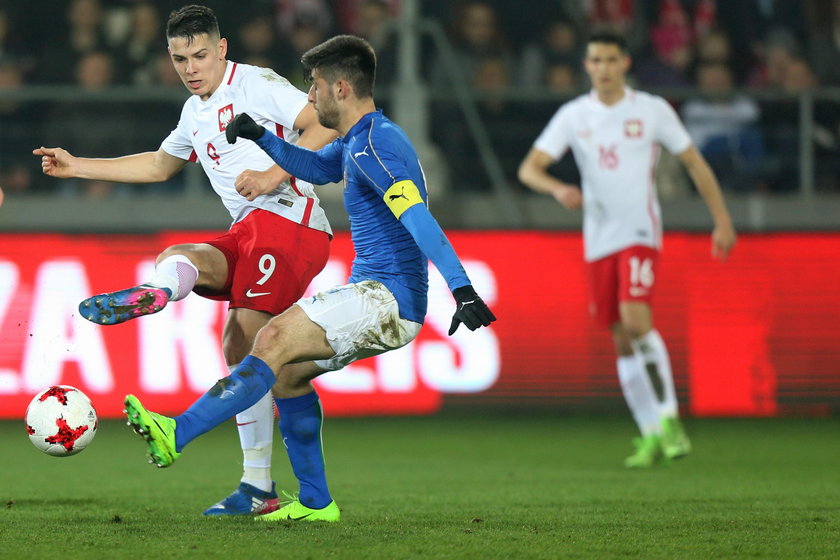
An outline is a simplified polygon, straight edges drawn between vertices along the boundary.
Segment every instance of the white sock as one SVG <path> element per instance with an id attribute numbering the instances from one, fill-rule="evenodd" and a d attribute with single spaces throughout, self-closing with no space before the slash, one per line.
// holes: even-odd
<path id="1" fill-rule="evenodd" d="M 635 354 L 630 356 L 620 356 L 616 362 L 621 387 L 627 404 L 640 431 L 643 436 L 661 433 L 661 425 L 659 415 L 659 406 L 649 378 L 640 359 Z"/>
<path id="2" fill-rule="evenodd" d="M 172 294 L 168 301 L 177 301 L 186 297 L 192 290 L 197 280 L 199 273 L 197 268 L 185 255 L 173 255 L 166 258 L 157 265 L 153 277 L 146 283 L 152 286 L 169 289 Z"/>
<path id="3" fill-rule="evenodd" d="M 678 405 L 670 360 L 666 345 L 658 332 L 654 329 L 632 342 L 635 354 L 648 366 L 653 365 L 662 384 L 662 400 L 657 399 L 659 403 L 659 410 L 660 418 L 673 418 L 678 416 Z"/>
<path id="4" fill-rule="evenodd" d="M 272 447 L 274 427 L 274 402 L 270 391 L 248 409 L 236 415 L 236 419 L 243 455 L 243 475 L 241 481 L 254 486 L 264 491 L 270 491 L 272 487 L 271 466 Z"/>

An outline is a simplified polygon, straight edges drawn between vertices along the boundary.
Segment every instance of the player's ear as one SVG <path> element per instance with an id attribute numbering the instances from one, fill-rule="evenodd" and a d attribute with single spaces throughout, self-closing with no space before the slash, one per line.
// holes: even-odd
<path id="1" fill-rule="evenodd" d="M 219 40 L 218 47 L 220 60 L 225 60 L 227 51 L 228 44 L 226 38 L 222 38 Z"/>
<path id="2" fill-rule="evenodd" d="M 590 60 L 588 56 L 584 56 L 582 60 L 582 64 L 581 65 L 582 67 L 586 73 L 591 73 L 592 69 L 592 65 Z"/>
<path id="3" fill-rule="evenodd" d="M 340 94 L 341 98 L 347 98 L 351 96 L 351 95 L 355 95 L 355 91 L 351 83 L 344 79 L 340 79 L 335 83 L 340 84 L 340 89 L 336 89 L 336 95 Z"/>

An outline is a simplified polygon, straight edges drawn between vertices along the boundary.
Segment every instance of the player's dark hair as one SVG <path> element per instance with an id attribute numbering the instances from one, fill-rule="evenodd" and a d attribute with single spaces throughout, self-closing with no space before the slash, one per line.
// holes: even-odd
<path id="1" fill-rule="evenodd" d="M 618 47 L 623 54 L 628 54 L 627 40 L 623 34 L 611 28 L 595 29 L 589 36 L 587 42 L 588 44 L 595 43 L 614 45 Z"/>
<path id="2" fill-rule="evenodd" d="M 373 97 L 373 93 L 376 69 L 376 56 L 373 48 L 366 40 L 360 37 L 349 35 L 338 35 L 312 48 L 303 55 L 301 60 L 306 78 L 311 79 L 312 71 L 317 69 L 320 75 L 329 83 L 333 83 L 341 78 L 351 84 L 357 97 L 361 99 Z"/>
<path id="3" fill-rule="evenodd" d="M 212 9 L 205 6 L 195 5 L 186 5 L 170 13 L 166 27 L 166 35 L 167 39 L 178 37 L 186 38 L 189 45 L 199 35 L 205 34 L 214 39 L 220 38 L 219 24 L 215 14 Z"/>

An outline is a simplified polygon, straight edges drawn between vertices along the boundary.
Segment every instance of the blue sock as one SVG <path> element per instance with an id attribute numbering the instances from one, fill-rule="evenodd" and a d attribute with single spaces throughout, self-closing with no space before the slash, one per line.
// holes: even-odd
<path id="1" fill-rule="evenodd" d="M 258 358 L 248 355 L 229 376 L 221 379 L 206 393 L 191 405 L 188 410 L 179 416 L 174 417 L 176 424 L 175 436 L 176 444 L 176 451 L 180 452 L 190 441 L 251 406 L 270 390 L 275 381 L 275 374 L 267 364 Z"/>
<path id="2" fill-rule="evenodd" d="M 280 417 L 279 426 L 291 465 L 300 485 L 299 499 L 302 504 L 313 509 L 320 509 L 327 506 L 332 500 L 327 487 L 321 437 L 321 429 L 323 417 L 318 395 L 315 391 L 298 397 L 275 399 Z"/>

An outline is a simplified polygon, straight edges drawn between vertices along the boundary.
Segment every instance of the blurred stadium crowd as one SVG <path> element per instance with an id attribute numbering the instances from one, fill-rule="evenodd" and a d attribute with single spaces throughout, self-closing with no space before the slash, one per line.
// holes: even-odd
<path id="1" fill-rule="evenodd" d="M 516 181 L 516 166 L 559 104 L 588 87 L 581 66 L 587 31 L 596 26 L 612 26 L 626 32 L 634 62 L 631 79 L 636 87 L 662 93 L 676 106 L 696 143 L 716 170 L 725 190 L 745 192 L 788 192 L 798 189 L 801 96 L 818 91 L 809 125 L 816 158 L 816 183 L 818 191 L 840 191 L 840 88 L 840 22 L 840 0 L 469 0 L 420 1 L 421 16 L 439 23 L 447 33 L 463 79 L 476 95 L 476 107 L 512 189 L 526 192 Z M 54 193 L 69 196 L 113 197 L 142 191 L 184 188 L 180 183 L 151 187 L 50 180 L 40 175 L 38 162 L 29 151 L 39 145 L 59 145 L 78 155 L 106 157 L 156 149 L 177 120 L 186 93 L 173 69 L 165 48 L 164 26 L 169 11 L 187 2 L 155 0 L 67 0 L 34 9 L 26 2 L 0 1 L 0 183 L 10 193 Z M 211 0 L 200 2 L 216 10 L 232 60 L 270 67 L 305 89 L 298 61 L 303 52 L 335 33 L 354 33 L 368 38 L 379 54 L 378 97 L 386 108 L 394 101 L 389 88 L 397 76 L 397 36 L 391 24 L 400 16 L 401 0 Z M 461 107 L 450 94 L 453 77 L 446 73 L 439 49 L 427 37 L 423 46 L 422 75 L 432 95 L 430 138 L 445 157 L 448 189 L 480 192 L 491 188 Z M 668 195 L 687 195 L 690 189 L 675 170 Z M 556 171 L 574 181 L 574 162 L 564 159 Z M 118 92 L 141 92 L 138 99 Z M 525 99 L 522 91 L 542 93 Z"/>

